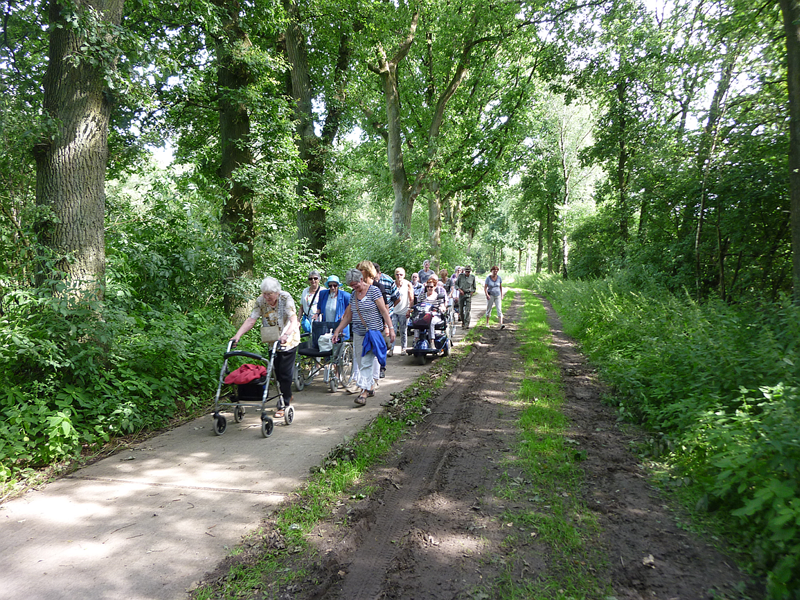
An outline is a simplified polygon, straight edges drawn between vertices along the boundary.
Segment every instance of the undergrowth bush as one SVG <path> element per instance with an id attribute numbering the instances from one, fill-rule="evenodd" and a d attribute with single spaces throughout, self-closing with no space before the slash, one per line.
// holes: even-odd
<path id="1" fill-rule="evenodd" d="M 0 456 L 0 481 L 10 478 L 18 469 L 44 465 L 79 454 L 82 448 L 107 441 L 110 436 L 135 432 L 145 427 L 157 427 L 179 411 L 190 411 L 208 398 L 213 389 L 220 357 L 224 349 L 222 342 L 231 334 L 230 326 L 212 311 L 183 313 L 167 307 L 157 311 L 142 304 L 138 312 L 124 312 L 90 298 L 83 297 L 59 284 L 52 293 L 43 289 L 17 289 L 7 293 L 0 321 Z"/>
<path id="2" fill-rule="evenodd" d="M 566 331 L 580 340 L 586 353 L 614 389 L 614 400 L 622 417 L 642 424 L 659 435 L 668 460 L 699 485 L 710 509 L 724 511 L 756 567 L 766 572 L 772 598 L 800 598 L 800 355 L 800 309 L 788 303 L 731 306 L 716 302 L 700 304 L 685 296 L 677 297 L 654 285 L 633 285 L 622 277 L 584 282 L 567 281 L 554 277 L 541 277 L 525 281 L 550 299 L 562 319 Z"/>

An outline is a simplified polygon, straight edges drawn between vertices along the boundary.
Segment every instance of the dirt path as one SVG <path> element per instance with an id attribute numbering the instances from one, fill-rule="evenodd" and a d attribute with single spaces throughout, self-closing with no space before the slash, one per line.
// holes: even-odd
<path id="1" fill-rule="evenodd" d="M 506 464 L 515 443 L 517 411 L 504 400 L 518 388 L 521 378 L 515 333 L 521 301 L 518 293 L 512 306 L 507 308 L 508 328 L 488 330 L 432 405 L 429 417 L 387 463 L 370 474 L 368 483 L 378 488 L 366 499 L 345 504 L 310 536 L 322 559 L 306 567 L 310 577 L 285 592 L 286 598 L 343 600 L 385 598 L 422 599 L 484 598 L 478 591 L 481 586 L 502 576 L 517 581 L 536 579 L 552 568 L 549 547 L 508 527 L 501 517 L 507 506 L 494 492 L 504 476 L 516 477 Z M 562 372 L 567 401 L 565 408 L 572 425 L 569 434 L 588 454 L 582 465 L 585 474 L 584 503 L 597 513 L 603 530 L 597 543 L 608 557 L 600 575 L 610 581 L 617 599 L 660 599 L 739 598 L 733 590 L 745 578 L 726 558 L 694 536 L 678 528 L 664 501 L 646 480 L 645 473 L 628 449 L 631 437 L 618 429 L 614 413 L 600 402 L 600 385 L 572 340 L 565 336 L 557 316 L 545 301 Z M 502 544 L 513 534 L 518 541 L 511 545 Z M 529 485 L 519 473 L 520 485 Z"/>

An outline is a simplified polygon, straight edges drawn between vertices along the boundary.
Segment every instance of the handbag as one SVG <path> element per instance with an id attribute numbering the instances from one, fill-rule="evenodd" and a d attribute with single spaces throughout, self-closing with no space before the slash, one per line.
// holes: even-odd
<path id="1" fill-rule="evenodd" d="M 310 333 L 312 329 L 311 320 L 308 314 L 304 311 L 301 318 L 300 323 L 302 331 L 306 333 Z M 318 288 L 309 304 L 309 309 L 313 306 L 319 294 L 320 290 Z"/>
<path id="2" fill-rule="evenodd" d="M 272 325 L 268 326 L 261 326 L 261 339 L 262 343 L 272 344 L 279 339 L 281 334 L 281 328 L 277 325 Z"/>

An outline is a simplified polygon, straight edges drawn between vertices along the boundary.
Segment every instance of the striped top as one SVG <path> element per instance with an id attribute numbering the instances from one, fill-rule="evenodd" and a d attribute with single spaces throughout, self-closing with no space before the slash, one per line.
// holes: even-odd
<path id="1" fill-rule="evenodd" d="M 370 285 L 364 298 L 359 300 L 354 292 L 351 297 L 352 326 L 355 333 L 362 336 L 366 334 L 367 329 L 382 331 L 384 327 L 384 321 L 377 305 L 378 300 L 382 301 L 382 295 L 379 289 L 375 285 Z M 367 328 L 363 327 L 366 322 Z"/>

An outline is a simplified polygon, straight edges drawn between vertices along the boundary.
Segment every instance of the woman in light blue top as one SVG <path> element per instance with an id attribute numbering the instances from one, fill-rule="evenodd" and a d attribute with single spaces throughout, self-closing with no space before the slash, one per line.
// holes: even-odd
<path id="1" fill-rule="evenodd" d="M 493 304 L 496 307 L 497 315 L 500 325 L 500 329 L 504 329 L 502 308 L 502 298 L 503 294 L 502 285 L 502 280 L 499 274 L 499 266 L 492 266 L 490 275 L 486 279 L 484 285 L 484 291 L 487 299 L 486 320 L 486 324 L 488 327 L 491 312 Z"/>

